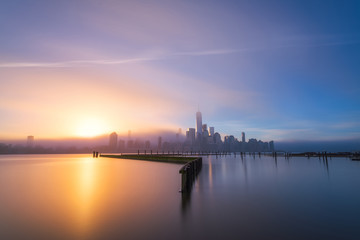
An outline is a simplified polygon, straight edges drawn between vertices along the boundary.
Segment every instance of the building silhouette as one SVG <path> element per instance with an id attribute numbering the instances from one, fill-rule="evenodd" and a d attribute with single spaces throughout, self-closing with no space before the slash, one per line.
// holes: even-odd
<path id="1" fill-rule="evenodd" d="M 162 146 L 162 138 L 160 135 L 158 138 L 158 144 L 157 149 L 160 150 Z"/>
<path id="2" fill-rule="evenodd" d="M 195 128 L 188 128 L 188 130 L 186 132 L 186 141 L 190 144 L 194 144 L 195 142 Z"/>
<path id="3" fill-rule="evenodd" d="M 251 138 L 246 141 L 245 132 L 241 132 L 241 136 L 237 139 L 236 136 L 230 135 L 221 136 L 218 132 L 215 132 L 215 127 L 208 127 L 208 124 L 202 122 L 202 113 L 199 111 L 196 112 L 196 128 L 189 128 L 186 130 L 185 141 L 181 128 L 177 129 L 174 135 L 171 136 L 171 140 L 165 140 L 160 136 L 155 140 L 155 144 L 151 144 L 151 142 L 140 137 L 138 138 L 132 138 L 130 129 L 128 132 L 127 139 L 122 140 L 118 139 L 116 132 L 111 133 L 109 137 L 109 146 L 104 146 L 104 151 L 115 152 L 121 151 L 136 152 L 149 150 L 153 151 L 174 152 L 182 151 L 187 152 L 233 152 L 264 152 L 275 151 L 274 141 L 266 142 L 252 138 Z M 31 143 L 31 138 L 27 141 Z"/>
<path id="4" fill-rule="evenodd" d="M 269 144 L 270 151 L 273 152 L 275 151 L 274 145 L 274 141 L 270 141 Z"/>
<path id="5" fill-rule="evenodd" d="M 211 137 L 214 136 L 215 131 L 214 133 L 214 127 L 209 127 L 209 132 Z"/>
<path id="6" fill-rule="evenodd" d="M 196 134 L 197 139 L 201 139 L 202 133 L 202 115 L 200 111 L 196 112 Z"/>
<path id="7" fill-rule="evenodd" d="M 28 148 L 32 148 L 34 145 L 34 136 L 27 136 L 27 146 Z"/>
<path id="8" fill-rule="evenodd" d="M 109 137 L 109 151 L 111 152 L 115 152 L 117 150 L 117 146 L 118 136 L 116 132 L 114 132 L 110 134 Z"/>

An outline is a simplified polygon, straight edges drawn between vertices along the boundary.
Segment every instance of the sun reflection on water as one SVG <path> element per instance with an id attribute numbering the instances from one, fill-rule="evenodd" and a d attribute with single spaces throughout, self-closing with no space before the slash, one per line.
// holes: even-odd
<path id="1" fill-rule="evenodd" d="M 78 225 L 80 229 L 80 232 L 85 233 L 87 232 L 89 227 L 90 227 L 96 194 L 96 179 L 97 175 L 96 168 L 96 163 L 94 159 L 90 158 L 91 159 L 86 159 L 82 160 L 79 168 L 78 177 L 78 184 L 77 199 L 76 205 L 77 207 Z"/>

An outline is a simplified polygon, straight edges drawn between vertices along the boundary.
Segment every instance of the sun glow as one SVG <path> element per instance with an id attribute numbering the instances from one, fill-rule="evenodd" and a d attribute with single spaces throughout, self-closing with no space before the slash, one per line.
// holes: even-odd
<path id="1" fill-rule="evenodd" d="M 105 133 L 108 132 L 106 126 L 105 122 L 99 119 L 93 118 L 87 118 L 80 122 L 79 123 L 76 129 L 76 135 L 83 137 L 92 137 L 100 135 Z"/>

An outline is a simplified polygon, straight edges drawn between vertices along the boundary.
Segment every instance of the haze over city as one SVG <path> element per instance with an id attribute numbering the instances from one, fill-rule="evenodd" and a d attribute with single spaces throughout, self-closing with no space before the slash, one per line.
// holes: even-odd
<path id="1" fill-rule="evenodd" d="M 267 1 L 97 1 L 1 1 L 0 6 L 0 142 L 23 140 L 30 134 L 39 139 L 93 138 L 115 132 L 125 135 L 129 131 L 158 136 L 160 132 L 176 132 L 178 128 L 195 127 L 194 114 L 199 108 L 208 121 L 222 136 L 231 135 L 240 138 L 243 131 L 251 138 L 271 140 L 293 146 L 318 144 L 332 142 L 333 150 L 341 141 L 344 147 L 335 150 L 355 150 L 360 143 L 359 75 L 360 49 L 359 2 L 319 1 L 278 1 L 274 3 Z"/>

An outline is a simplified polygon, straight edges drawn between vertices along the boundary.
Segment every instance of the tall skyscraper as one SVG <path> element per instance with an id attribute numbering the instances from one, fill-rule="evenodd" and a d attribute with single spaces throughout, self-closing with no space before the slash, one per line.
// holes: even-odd
<path id="1" fill-rule="evenodd" d="M 28 136 L 27 139 L 27 147 L 31 148 L 32 147 L 34 146 L 34 136 Z"/>
<path id="2" fill-rule="evenodd" d="M 116 132 L 114 132 L 110 134 L 109 139 L 109 150 L 111 151 L 115 151 L 117 150 L 117 146 L 118 136 Z"/>
<path id="3" fill-rule="evenodd" d="M 209 127 L 210 136 L 214 136 L 214 127 Z"/>
<path id="4" fill-rule="evenodd" d="M 201 137 L 202 135 L 202 115 L 200 111 L 196 112 L 196 132 L 198 137 Z"/>
<path id="5" fill-rule="evenodd" d="M 245 132 L 242 132 L 242 142 L 245 142 L 246 141 L 245 136 Z"/>

